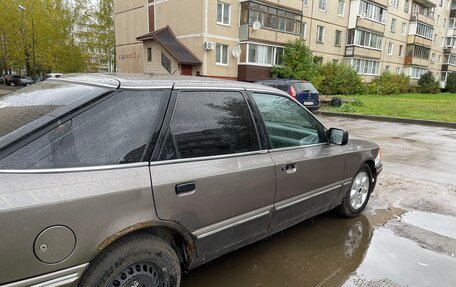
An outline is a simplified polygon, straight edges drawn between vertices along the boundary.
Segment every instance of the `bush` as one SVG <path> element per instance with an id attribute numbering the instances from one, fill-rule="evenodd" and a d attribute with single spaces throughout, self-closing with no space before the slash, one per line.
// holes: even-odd
<path id="1" fill-rule="evenodd" d="M 452 72 L 447 75 L 446 88 L 449 92 L 454 93 L 456 93 L 456 72 Z"/>
<path id="2" fill-rule="evenodd" d="M 435 79 L 432 73 L 433 72 L 428 71 L 422 75 L 418 81 L 418 86 L 420 94 L 421 93 L 429 93 L 433 94 L 441 92 L 440 91 L 440 86 L 439 81 Z"/>
<path id="3" fill-rule="evenodd" d="M 393 74 L 389 72 L 385 72 L 381 75 L 376 77 L 368 86 L 368 94 L 391 95 L 395 95 L 401 93 L 405 93 L 409 92 L 410 88 L 410 78 L 404 74 Z"/>
<path id="4" fill-rule="evenodd" d="M 339 110 L 340 112 L 351 113 L 356 112 L 356 110 L 354 106 L 352 104 L 348 103 L 344 103 Z"/>
<path id="5" fill-rule="evenodd" d="M 321 77 L 321 83 L 314 83 L 317 87 L 320 93 L 327 95 L 338 95 L 357 94 L 361 94 L 364 90 L 364 86 L 362 82 L 362 79 L 357 73 L 351 66 L 345 64 L 331 63 L 327 63 L 320 66 L 318 70 Z"/>

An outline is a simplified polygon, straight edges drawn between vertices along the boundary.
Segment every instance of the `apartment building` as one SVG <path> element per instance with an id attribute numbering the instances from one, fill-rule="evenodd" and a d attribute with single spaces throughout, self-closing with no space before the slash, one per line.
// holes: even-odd
<path id="1" fill-rule="evenodd" d="M 405 73 L 415 80 L 428 70 L 433 72 L 443 86 L 448 72 L 456 71 L 456 5 L 448 0 L 247 0 L 114 0 L 118 68 L 120 72 L 142 72 L 197 75 L 251 81 L 270 77 L 271 66 L 281 65 L 285 43 L 300 38 L 309 46 L 319 62 L 344 62 L 352 66 L 367 82 L 384 71 L 395 73 Z"/>

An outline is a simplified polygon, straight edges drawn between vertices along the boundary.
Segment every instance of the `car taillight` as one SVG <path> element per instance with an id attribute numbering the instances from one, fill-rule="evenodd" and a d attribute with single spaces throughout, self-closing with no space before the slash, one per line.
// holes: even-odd
<path id="1" fill-rule="evenodd" d="M 295 100 L 296 98 L 296 93 L 295 89 L 291 86 L 290 85 L 289 92 L 290 96 L 294 98 Z"/>

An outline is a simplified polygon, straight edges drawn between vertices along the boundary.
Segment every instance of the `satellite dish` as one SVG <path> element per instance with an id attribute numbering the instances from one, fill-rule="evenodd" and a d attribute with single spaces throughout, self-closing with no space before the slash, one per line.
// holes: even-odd
<path id="1" fill-rule="evenodd" d="M 253 22 L 252 27 L 254 31 L 255 29 L 255 31 L 260 29 L 261 27 L 261 23 L 257 20 Z"/>
<path id="2" fill-rule="evenodd" d="M 238 58 L 241 54 L 241 50 L 240 46 L 235 46 L 234 48 L 233 46 L 232 53 L 233 57 L 234 57 Z"/>

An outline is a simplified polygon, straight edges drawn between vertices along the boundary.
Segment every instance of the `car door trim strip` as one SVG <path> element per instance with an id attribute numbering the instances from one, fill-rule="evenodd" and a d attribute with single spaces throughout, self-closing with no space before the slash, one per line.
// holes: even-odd
<path id="1" fill-rule="evenodd" d="M 194 231 L 192 234 L 199 239 L 201 239 L 220 232 L 225 230 L 262 217 L 269 215 L 272 209 L 273 205 L 270 205 L 238 216 L 204 227 Z"/>
<path id="2" fill-rule="evenodd" d="M 343 180 L 335 183 L 303 194 L 290 198 L 277 202 L 275 206 L 276 206 L 276 210 L 280 210 L 299 203 L 306 200 L 310 199 L 314 197 L 331 191 L 338 188 L 341 188 Z"/>
<path id="3" fill-rule="evenodd" d="M 65 286 L 78 280 L 89 264 L 87 263 L 80 265 L 76 266 L 55 272 L 31 278 L 24 280 L 11 283 L 4 285 L 0 285 L 0 287 L 28 287 L 26 286 L 36 287 L 53 286 L 51 287 Z"/>

